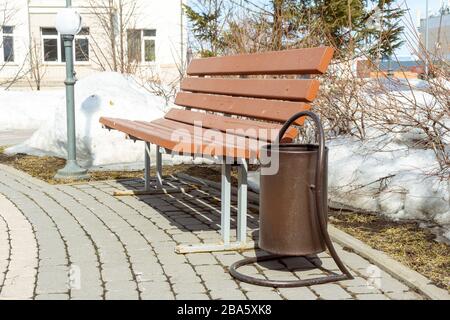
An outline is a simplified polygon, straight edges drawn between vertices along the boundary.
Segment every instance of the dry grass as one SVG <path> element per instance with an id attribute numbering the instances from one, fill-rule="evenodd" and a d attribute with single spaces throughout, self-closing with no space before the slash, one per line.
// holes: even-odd
<path id="1" fill-rule="evenodd" d="M 428 230 L 420 228 L 416 222 L 396 222 L 390 221 L 383 217 L 374 215 L 342 212 L 331 212 L 330 222 L 340 229 L 363 241 L 375 249 L 382 251 L 414 270 L 426 276 L 438 286 L 450 291 L 450 246 L 444 243 L 434 242 L 435 236 Z"/>
<path id="2" fill-rule="evenodd" d="M 450 245 L 434 241 L 434 236 L 430 231 L 419 228 L 418 224 L 413 222 L 393 222 L 379 216 L 344 212 L 331 212 L 330 220 L 335 226 L 361 240 L 374 248 L 385 252 L 397 260 L 429 278 L 438 286 L 450 290 Z M 64 166 L 66 160 L 53 157 L 39 157 L 23 155 L 9 156 L 3 154 L 4 148 L 0 147 L 0 163 L 9 165 L 26 172 L 32 176 L 52 184 L 61 183 L 53 179 L 56 171 Z M 214 181 L 220 181 L 220 168 L 216 166 L 201 166 L 177 165 L 177 166 L 163 166 L 163 175 L 169 175 L 179 173 L 184 173 L 189 175 Z M 90 180 L 95 181 L 115 179 L 142 178 L 143 171 L 92 171 L 90 175 Z M 237 185 L 236 172 L 232 172 L 233 185 Z"/>
<path id="3" fill-rule="evenodd" d="M 3 153 L 5 147 L 0 147 L 0 163 L 8 165 L 25 172 L 36 178 L 43 180 L 51 184 L 58 184 L 62 181 L 55 180 L 54 176 L 59 169 L 63 168 L 65 164 L 65 160 L 57 157 L 40 157 L 21 154 L 9 156 Z M 220 171 L 218 167 L 202 166 L 176 165 L 178 166 L 163 166 L 163 175 L 169 175 L 183 172 L 184 173 L 206 179 L 216 180 L 216 176 L 220 178 Z M 88 181 L 114 180 L 138 178 L 143 178 L 143 170 L 136 171 L 89 171 L 90 177 Z M 70 183 L 74 181 L 64 181 L 64 183 Z"/>
<path id="4" fill-rule="evenodd" d="M 0 163 L 8 165 L 25 172 L 37 178 L 51 183 L 52 177 L 56 172 L 56 171 L 64 166 L 65 160 L 53 157 L 39 157 L 24 155 L 16 155 L 10 156 L 3 153 L 4 148 L 0 148 Z"/>

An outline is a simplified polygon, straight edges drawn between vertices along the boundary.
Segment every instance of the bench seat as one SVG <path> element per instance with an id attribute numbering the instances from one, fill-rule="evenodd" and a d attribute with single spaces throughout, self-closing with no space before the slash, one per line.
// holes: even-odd
<path id="1" fill-rule="evenodd" d="M 164 118 L 155 120 L 151 122 L 139 121 L 133 121 L 124 119 L 101 117 L 100 122 L 105 128 L 117 130 L 123 132 L 131 139 L 149 141 L 168 150 L 174 154 L 197 156 L 254 159 L 259 159 L 259 151 L 262 146 L 274 141 L 281 128 L 280 124 L 227 117 L 178 109 L 171 109 Z M 290 141 L 297 135 L 297 130 L 291 128 L 284 137 L 284 141 Z M 202 126 L 196 126 L 199 122 Z"/>
<path id="2" fill-rule="evenodd" d="M 216 142 L 209 138 L 205 128 L 200 128 L 166 119 L 159 119 L 151 122 L 139 121 L 134 121 L 123 119 L 101 117 L 100 121 L 105 128 L 118 130 L 126 134 L 129 138 L 137 140 L 149 141 L 169 151 L 173 154 L 189 155 L 193 156 L 198 155 L 214 157 L 225 157 L 253 159 L 258 157 L 261 146 L 267 144 L 267 141 L 261 141 L 250 138 L 229 134 L 226 136 L 224 132 L 217 132 L 225 142 L 227 138 L 236 141 L 239 139 L 239 143 L 231 144 Z M 199 135 L 195 135 L 193 131 L 200 133 Z"/>

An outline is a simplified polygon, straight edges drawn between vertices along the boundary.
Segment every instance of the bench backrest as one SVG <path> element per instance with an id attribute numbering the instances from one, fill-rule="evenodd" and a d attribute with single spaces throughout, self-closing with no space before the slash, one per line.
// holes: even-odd
<path id="1" fill-rule="evenodd" d="M 165 118 L 188 124 L 193 124 L 197 121 L 201 121 L 204 128 L 216 129 L 222 131 L 236 127 L 240 129 L 255 128 L 273 128 L 284 122 L 297 112 L 309 109 L 309 103 L 313 102 L 319 90 L 319 81 L 315 79 L 299 79 L 291 76 L 280 79 L 271 76 L 294 75 L 311 75 L 324 74 L 332 58 L 334 50 L 329 47 L 317 47 L 319 48 L 298 49 L 252 54 L 196 59 L 191 62 L 187 70 L 187 77 L 181 82 L 181 90 L 176 97 L 175 104 L 187 108 L 187 110 L 173 109 L 166 114 Z M 238 116 L 225 119 L 216 113 Z M 195 109 L 209 112 L 196 112 Z"/>

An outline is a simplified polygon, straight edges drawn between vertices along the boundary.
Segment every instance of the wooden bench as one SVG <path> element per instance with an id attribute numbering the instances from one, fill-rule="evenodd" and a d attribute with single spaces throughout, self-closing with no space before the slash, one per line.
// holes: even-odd
<path id="1" fill-rule="evenodd" d="M 260 146 L 274 141 L 284 122 L 297 112 L 309 109 L 318 92 L 319 80 L 297 76 L 323 74 L 326 70 L 333 56 L 333 49 L 327 46 L 317 48 L 299 49 L 253 54 L 197 59 L 192 61 L 187 70 L 187 76 L 181 83 L 181 91 L 176 95 L 175 104 L 183 108 L 173 108 L 161 119 L 149 122 L 139 119 L 135 121 L 102 117 L 100 121 L 104 127 L 121 131 L 131 138 L 145 142 L 145 187 L 147 191 L 163 187 L 161 171 L 161 149 L 171 153 L 215 158 L 222 165 L 221 201 L 221 232 L 223 243 L 210 245 L 179 247 L 178 252 L 195 252 L 242 249 L 248 247 L 246 236 L 247 204 L 247 181 L 248 161 L 258 159 Z M 238 189 L 237 240 L 233 244 L 230 240 L 231 183 L 230 174 L 232 165 L 238 165 Z M 150 144 L 157 145 L 156 160 L 157 173 L 156 185 L 150 182 Z M 293 139 L 296 135 L 296 129 L 287 132 L 284 139 Z"/>

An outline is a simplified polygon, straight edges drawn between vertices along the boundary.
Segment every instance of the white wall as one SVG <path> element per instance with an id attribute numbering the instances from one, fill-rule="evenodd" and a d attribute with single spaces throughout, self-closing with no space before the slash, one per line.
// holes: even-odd
<path id="1" fill-rule="evenodd" d="M 0 27 L 3 25 L 10 26 L 14 26 L 14 54 L 15 58 L 13 62 L 4 63 L 3 54 L 3 48 L 2 43 L 3 39 L 0 39 L 0 78 L 8 78 L 15 77 L 20 71 L 25 72 L 29 69 L 27 62 L 29 43 L 29 30 L 28 17 L 27 0 L 0 0 Z"/>
<path id="2" fill-rule="evenodd" d="M 183 23 L 181 20 L 182 9 L 180 0 L 137 0 L 137 7 L 140 14 L 136 16 L 135 24 L 137 29 L 157 29 L 156 44 L 156 56 L 157 68 L 163 79 L 164 78 L 176 77 L 178 73 L 178 69 L 186 57 L 187 36 L 186 21 L 183 15 Z M 145 74 L 145 66 L 142 67 L 143 70 Z M 183 4 L 187 2 L 183 0 Z M 182 47 L 182 40 L 184 44 Z"/>
<path id="3" fill-rule="evenodd" d="M 177 67 L 186 56 L 186 45 L 182 48 L 182 36 L 185 45 L 187 41 L 186 27 L 181 31 L 181 2 L 187 0 L 135 0 L 137 7 L 135 16 L 130 23 L 129 28 L 144 29 L 157 29 L 156 44 L 156 63 L 144 63 L 138 68 L 143 74 L 147 74 L 150 69 L 157 72 L 164 78 L 168 75 L 178 76 Z M 17 38 L 15 45 L 16 60 L 23 63 L 26 59 L 30 42 L 30 32 L 34 42 L 40 43 L 40 27 L 50 27 L 54 25 L 54 18 L 59 9 L 65 6 L 65 0 L 8 0 L 21 9 L 15 22 Z M 89 0 L 72 0 L 72 4 L 82 14 L 84 26 L 89 27 L 92 35 L 101 47 L 104 40 L 101 29 L 88 5 Z M 45 74 L 43 85 L 53 83 L 61 83 L 64 78 L 64 63 L 52 63 L 44 64 Z M 78 78 L 82 78 L 99 69 L 99 65 L 92 61 L 88 63 L 76 63 L 75 66 Z M 18 68 L 17 64 L 9 67 L 8 72 L 0 69 L 0 78 L 10 77 Z M 92 50 L 93 44 L 91 41 L 91 57 L 93 57 Z M 7 0 L 0 0 L 1 4 Z"/>
<path id="4" fill-rule="evenodd" d="M 434 54 L 443 55 L 443 58 L 450 60 L 450 15 L 447 14 L 442 17 L 438 16 L 429 18 L 429 37 L 428 41 L 429 47 L 430 52 Z M 425 20 L 422 18 L 420 28 L 420 39 L 422 46 L 425 46 Z M 439 39 L 440 49 L 436 50 L 436 45 Z"/>

